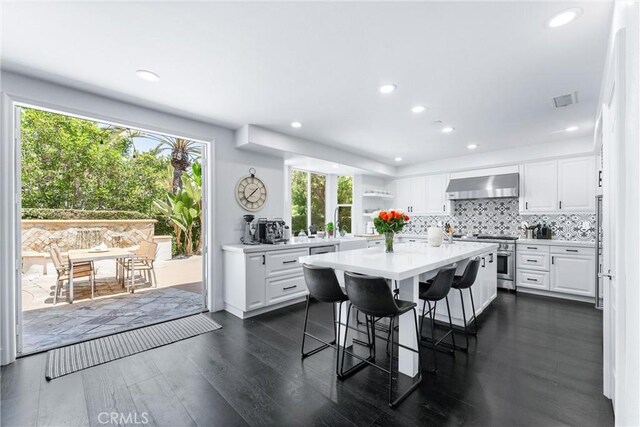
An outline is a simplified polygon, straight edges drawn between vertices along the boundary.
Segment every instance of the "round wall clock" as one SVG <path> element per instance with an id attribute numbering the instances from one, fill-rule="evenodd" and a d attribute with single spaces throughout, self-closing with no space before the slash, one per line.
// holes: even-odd
<path id="1" fill-rule="evenodd" d="M 261 209 L 266 201 L 267 193 L 266 187 L 262 181 L 254 175 L 256 172 L 254 168 L 249 169 L 250 175 L 241 178 L 237 183 L 235 192 L 238 203 L 245 209 L 249 211 L 257 211 Z"/>

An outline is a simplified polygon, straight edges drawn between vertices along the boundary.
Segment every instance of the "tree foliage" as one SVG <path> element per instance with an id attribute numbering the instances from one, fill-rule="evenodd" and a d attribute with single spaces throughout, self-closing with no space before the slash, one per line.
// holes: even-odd
<path id="1" fill-rule="evenodd" d="M 117 128 L 102 126 L 96 122 L 34 109 L 24 108 L 22 112 L 21 142 L 22 146 L 22 206 L 28 208 L 102 210 L 132 210 L 151 215 L 153 201 L 164 195 L 167 183 L 171 178 L 167 167 L 170 163 L 169 159 L 160 155 L 155 151 L 134 153 L 131 136 Z"/>

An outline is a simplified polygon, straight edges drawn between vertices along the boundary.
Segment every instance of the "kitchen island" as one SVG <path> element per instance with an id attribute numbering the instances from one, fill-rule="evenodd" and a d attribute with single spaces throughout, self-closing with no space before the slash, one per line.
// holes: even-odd
<path id="1" fill-rule="evenodd" d="M 485 310 L 497 294 L 496 253 L 499 245 L 492 243 L 456 242 L 452 244 L 444 244 L 439 247 L 431 247 L 424 243 L 416 243 L 396 244 L 393 253 L 385 253 L 383 247 L 372 248 L 299 257 L 299 262 L 316 266 L 334 268 L 340 282 L 344 282 L 343 271 L 347 271 L 374 276 L 379 276 L 388 279 L 391 285 L 397 281 L 401 299 L 418 302 L 418 313 L 421 313 L 422 305 L 419 299 L 419 282 L 434 276 L 441 267 L 457 264 L 457 274 L 461 274 L 470 259 L 480 256 L 481 266 L 476 281 L 472 287 L 476 308 L 476 316 Z M 409 312 L 400 317 L 399 326 L 399 342 L 407 347 L 418 349 L 414 327 L 413 313 Z M 413 378 L 418 374 L 418 354 L 401 348 L 399 354 L 399 371 Z M 455 325 L 463 326 L 462 306 L 458 291 L 449 293 L 452 320 Z M 445 304 L 440 304 L 436 316 L 439 320 L 448 321 Z M 464 291 L 467 319 L 471 318 L 471 306 L 468 292 Z M 346 329 L 340 326 L 339 343 Z M 343 316 L 346 316 L 346 307 L 343 303 Z M 347 340 L 347 347 L 351 345 L 351 340 Z"/>

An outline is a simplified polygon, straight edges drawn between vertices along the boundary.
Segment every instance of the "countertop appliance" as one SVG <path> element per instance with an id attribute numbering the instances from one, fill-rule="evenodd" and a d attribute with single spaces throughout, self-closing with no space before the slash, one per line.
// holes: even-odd
<path id="1" fill-rule="evenodd" d="M 285 222 L 280 218 L 269 220 L 266 218 L 259 218 L 257 225 L 257 239 L 260 243 L 267 244 L 276 244 L 285 242 Z"/>
<path id="2" fill-rule="evenodd" d="M 328 245 L 324 246 L 310 247 L 310 255 L 314 255 L 327 253 L 336 252 L 336 246 L 334 245 Z"/>
<path id="3" fill-rule="evenodd" d="M 246 245 L 256 245 L 260 243 L 255 239 L 255 235 L 256 231 L 254 223 L 253 225 L 254 216 L 255 215 L 247 214 L 242 217 L 246 221 L 244 233 L 243 237 L 241 238 L 241 242 Z"/>
<path id="4" fill-rule="evenodd" d="M 458 240 L 497 243 L 499 245 L 497 253 L 497 287 L 512 290 L 516 289 L 515 283 L 516 256 L 515 258 L 516 248 L 516 241 L 519 237 L 504 235 L 486 235 L 482 234 L 464 235 L 454 235 L 454 240 Z"/>

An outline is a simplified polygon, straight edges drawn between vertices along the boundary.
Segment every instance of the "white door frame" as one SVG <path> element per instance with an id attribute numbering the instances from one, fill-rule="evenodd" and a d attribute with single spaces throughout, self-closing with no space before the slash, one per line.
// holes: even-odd
<path id="1" fill-rule="evenodd" d="M 155 126 L 130 120 L 124 121 L 108 117 L 96 112 L 78 110 L 69 107 L 2 92 L 1 108 L 2 138 L 0 145 L 0 208 L 3 212 L 0 216 L 0 293 L 0 365 L 5 365 L 13 362 L 18 354 L 22 319 L 21 300 L 21 197 L 20 144 L 16 112 L 18 107 L 28 107 L 129 128 L 183 138 L 202 143 L 204 147 L 204 156 L 206 164 L 202 166 L 205 173 L 203 181 L 209 183 L 203 190 L 203 202 L 205 222 L 203 230 L 205 237 L 203 248 L 203 285 L 205 289 L 205 305 L 210 311 L 215 309 L 215 293 L 211 284 L 213 278 L 216 254 L 209 254 L 209 246 L 214 240 L 215 208 L 207 203 L 215 201 L 215 185 L 211 185 L 215 177 L 215 139 L 205 140 L 195 137 L 180 135 Z"/>

